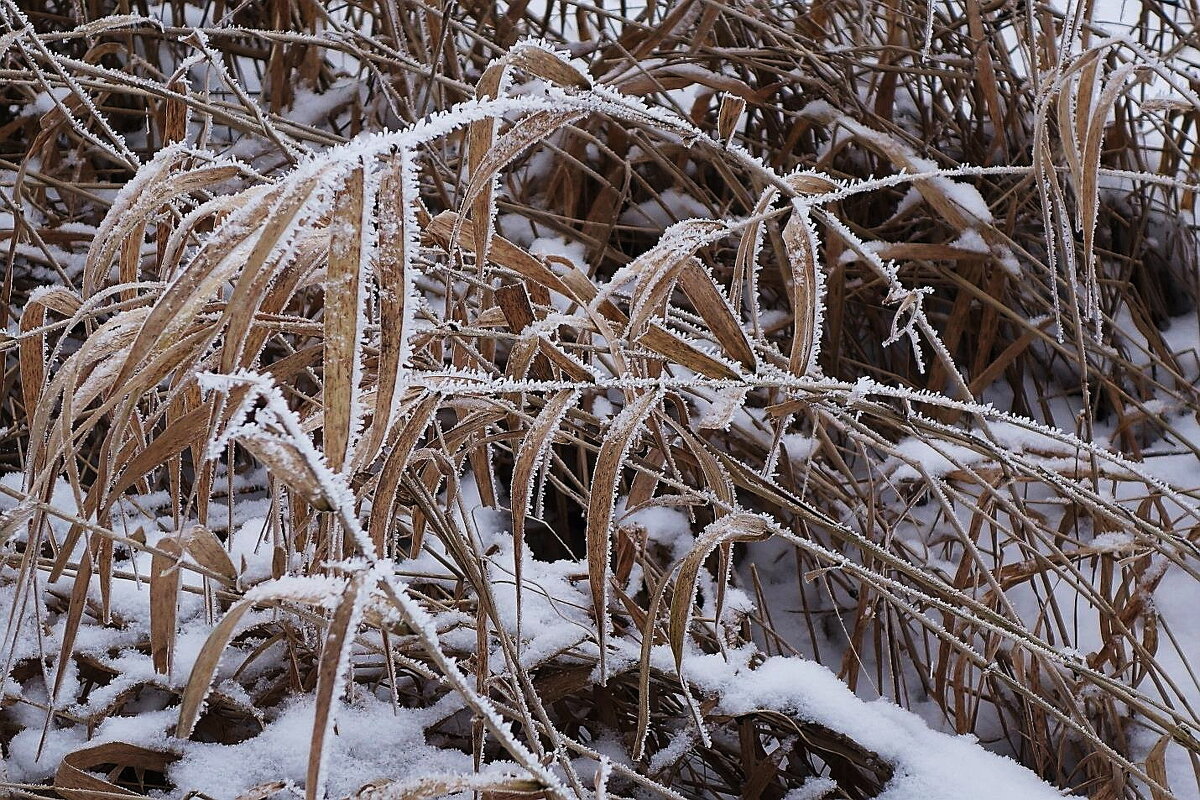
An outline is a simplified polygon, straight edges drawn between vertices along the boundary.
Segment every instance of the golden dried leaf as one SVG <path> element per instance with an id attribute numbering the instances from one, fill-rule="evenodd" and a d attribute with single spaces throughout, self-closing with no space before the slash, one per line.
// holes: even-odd
<path id="1" fill-rule="evenodd" d="M 700 315 L 708 325 L 717 341 L 729 356 L 752 372 L 756 367 L 756 359 L 749 340 L 741 325 L 739 316 L 722 291 L 718 288 L 714 278 L 695 260 L 690 260 L 682 269 L 679 276 L 679 285 Z"/>
<path id="2" fill-rule="evenodd" d="M 716 379 L 736 379 L 741 377 L 737 371 L 717 358 L 701 351 L 656 322 L 652 322 L 639 338 L 638 342 L 664 357 L 668 363 L 681 365 L 697 373 Z"/>
<path id="3" fill-rule="evenodd" d="M 218 538 L 207 528 L 201 525 L 193 525 L 183 533 L 183 542 L 187 551 L 197 563 L 206 569 L 225 578 L 229 586 L 237 582 L 238 572 L 228 552 Z"/>
<path id="4" fill-rule="evenodd" d="M 740 512 L 721 517 L 705 528 L 679 568 L 671 601 L 669 619 L 669 639 L 677 668 L 681 668 L 685 639 L 695 596 L 699 570 L 703 563 L 718 546 L 737 542 L 760 541 L 770 537 L 770 531 L 764 519 L 757 515 Z"/>
<path id="5" fill-rule="evenodd" d="M 156 551 L 152 557 L 150 576 L 150 640 L 152 660 L 156 673 L 170 675 L 176 638 L 176 623 L 181 576 L 179 566 L 183 551 L 178 540 L 172 536 L 161 538 L 156 544 Z"/>
<path id="6" fill-rule="evenodd" d="M 326 283 L 324 313 L 323 406 L 323 440 L 325 456 L 331 469 L 341 472 L 350 456 L 351 437 L 359 387 L 356 383 L 361 333 L 360 284 L 364 277 L 360 273 L 366 231 L 364 217 L 364 173 L 362 165 L 353 169 L 335 203 Z"/>
<path id="7" fill-rule="evenodd" d="M 182 696 L 175 736 L 184 739 L 189 738 L 200 715 L 203 702 L 209 691 L 223 652 L 233 635 L 238 622 L 253 605 L 250 601 L 243 600 L 233 605 L 209 635 L 194 663 Z"/>
<path id="8" fill-rule="evenodd" d="M 718 115 L 718 137 L 726 142 L 730 140 L 744 111 L 746 103 L 745 98 L 726 93 L 722 95 Z"/>
<path id="9" fill-rule="evenodd" d="M 65 756 L 59 765 L 54 777 L 54 791 L 69 800 L 99 800 L 117 797 L 144 797 L 100 777 L 91 771 L 104 765 L 117 765 L 120 769 L 131 768 L 140 771 L 147 770 L 165 773 L 170 765 L 179 758 L 178 754 L 167 751 L 152 750 L 122 742 L 110 742 L 78 750 Z"/>
<path id="10" fill-rule="evenodd" d="M 624 410 L 613 421 L 598 454 L 590 488 L 586 530 L 586 543 L 589 581 L 599 640 L 601 685 L 606 682 L 608 620 L 607 615 L 608 582 L 610 571 L 611 525 L 619 479 L 626 455 L 638 432 L 657 404 L 659 398 L 655 392 L 647 392 L 630 401 Z"/>
<path id="11" fill-rule="evenodd" d="M 355 633 L 353 629 L 360 615 L 359 595 L 363 587 L 365 578 L 360 574 L 354 576 L 349 582 L 327 631 L 320 657 L 317 682 L 313 732 L 310 740 L 305 792 L 306 800 L 318 800 L 323 797 L 323 779 L 322 770 L 325 753 L 325 740 L 333 727 L 332 708 L 335 692 L 340 682 L 339 677 L 346 667 L 350 647 L 353 643 Z"/>

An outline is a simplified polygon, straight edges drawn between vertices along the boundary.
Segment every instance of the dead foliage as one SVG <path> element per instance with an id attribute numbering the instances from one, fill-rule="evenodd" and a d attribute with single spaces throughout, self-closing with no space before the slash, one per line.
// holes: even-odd
<path id="1" fill-rule="evenodd" d="M 586 3 L 398 3 L 34 4 L 2 0 L 0 21 L 0 246 L 4 254 L 0 468 L 20 477 L 2 484 L 0 585 L 6 592 L 0 747 L 28 729 L 78 730 L 81 743 L 42 785 L 2 784 L 13 796 L 83 798 L 189 792 L 168 777 L 189 743 L 251 741 L 299 696 L 313 700 L 304 794 L 322 797 L 339 713 L 367 693 L 402 708 L 448 709 L 423 731 L 437 746 L 510 771 L 408 778 L 365 774 L 359 797 L 437 797 L 468 791 L 499 799 L 597 794 L 778 799 L 810 778 L 831 777 L 833 797 L 873 798 L 897 766 L 829 725 L 772 707 L 734 714 L 688 680 L 687 658 L 752 650 L 747 670 L 778 654 L 820 661 L 863 697 L 885 696 L 1014 757 L 1051 783 L 1095 797 L 1173 797 L 1168 752 L 1195 763 L 1200 733 L 1188 638 L 1154 597 L 1161 584 L 1198 578 L 1194 487 L 1161 475 L 1158 458 L 1195 456 L 1197 354 L 1174 344 L 1197 295 L 1193 212 L 1200 122 L 1182 6 L 1145 2 L 1128 36 L 1109 38 L 1087 9 L 991 3 L 679 2 L 635 12 Z M 171 710 L 155 747 L 86 739 L 113 718 Z M 646 522 L 648 510 L 686 525 L 674 548 Z M 577 636 L 540 648 L 551 611 Z M 121 657 L 148 657 L 149 672 L 126 679 Z M 292 788 L 268 780 L 243 796 L 265 798 Z"/>

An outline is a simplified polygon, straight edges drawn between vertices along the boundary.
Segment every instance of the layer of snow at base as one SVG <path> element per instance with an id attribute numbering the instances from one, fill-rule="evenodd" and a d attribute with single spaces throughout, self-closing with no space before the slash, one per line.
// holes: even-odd
<path id="1" fill-rule="evenodd" d="M 337 706 L 335 734 L 329 740 L 326 779 L 328 797 L 341 797 L 351 794 L 371 780 L 385 778 L 401 782 L 439 773 L 472 773 L 472 759 L 469 754 L 431 746 L 425 742 L 424 728 L 433 722 L 429 709 L 396 709 L 389 703 L 362 692 L 354 704 Z M 304 785 L 313 726 L 314 709 L 311 697 L 296 700 L 258 736 L 236 745 L 187 743 L 184 757 L 170 768 L 169 777 L 181 789 L 197 789 L 216 799 L 234 798 L 254 786 L 274 781 Z"/>
<path id="2" fill-rule="evenodd" d="M 48 779 L 65 755 L 83 747 L 114 741 L 179 752 L 183 757 L 168 768 L 168 776 L 181 795 L 194 790 L 217 800 L 232 800 L 258 785 L 280 782 L 301 788 L 305 783 L 314 713 L 314 703 L 310 696 L 295 699 L 260 734 L 234 745 L 177 740 L 166 733 L 178 718 L 177 708 L 106 719 L 89 741 L 79 729 L 51 729 L 40 757 L 36 758 L 42 729 L 31 726 L 14 737 L 9 761 L 10 779 L 32 781 Z M 441 773 L 466 774 L 473 772 L 471 755 L 456 750 L 433 747 L 425 741 L 424 728 L 436 721 L 438 705 L 427 709 L 394 708 L 391 704 L 361 691 L 353 704 L 337 705 L 335 734 L 330 737 L 326 775 L 328 797 L 345 797 L 372 780 L 385 779 L 403 782 Z M 489 765 L 512 773 L 513 764 Z M 453 704 L 442 710 L 453 714 Z"/>
<path id="3" fill-rule="evenodd" d="M 729 651 L 728 660 L 719 655 L 691 655 L 685 660 L 685 678 L 704 693 L 720 696 L 718 711 L 736 716 L 758 710 L 773 710 L 816 723 L 846 735 L 860 745 L 871 750 L 893 766 L 896 774 L 875 800 L 990 800 L 1062 800 L 1062 793 L 1013 760 L 987 751 L 972 736 L 953 736 L 930 729 L 920 717 L 884 700 L 865 702 L 854 695 L 831 671 L 817 663 L 797 658 L 771 657 L 752 671 L 747 662 L 753 650 Z M 660 668 L 673 669 L 673 658 L 668 647 L 657 647 L 653 658 Z"/>

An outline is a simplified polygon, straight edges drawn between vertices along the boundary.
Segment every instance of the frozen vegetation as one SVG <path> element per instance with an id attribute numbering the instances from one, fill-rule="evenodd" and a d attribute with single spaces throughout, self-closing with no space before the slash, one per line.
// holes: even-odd
<path id="1" fill-rule="evenodd" d="M 275 0 L 133 3 L 0 0 L 0 350 L 5 355 L 0 438 L 0 797 L 47 798 L 690 800 L 1200 798 L 1200 325 L 1195 203 L 1200 184 L 1200 57 L 1193 48 L 1200 10 L 1168 3 L 676 1 L 660 4 Z"/>

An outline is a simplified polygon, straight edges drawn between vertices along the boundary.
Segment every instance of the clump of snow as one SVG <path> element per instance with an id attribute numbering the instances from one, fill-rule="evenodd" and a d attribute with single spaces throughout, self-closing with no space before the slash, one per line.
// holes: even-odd
<path id="1" fill-rule="evenodd" d="M 922 197 L 919 191 L 914 187 L 909 187 L 906 192 L 898 203 L 896 208 L 888 222 L 896 220 L 912 209 L 918 206 L 922 201 Z"/>
<path id="2" fill-rule="evenodd" d="M 424 728 L 436 721 L 427 709 L 394 708 L 390 703 L 363 692 L 353 703 L 339 708 L 336 730 L 326 743 L 329 749 L 325 783 L 329 797 L 348 796 L 369 781 L 383 777 L 403 782 L 437 772 L 472 772 L 472 757 L 459 751 L 437 748 L 425 742 Z M 204 787 L 204 793 L 218 800 L 232 800 L 254 786 L 278 780 L 303 786 L 307 770 L 309 743 L 313 729 L 314 705 L 311 698 L 302 698 L 292 702 L 256 736 L 235 745 L 188 742 L 183 758 L 170 768 L 169 777 L 178 787 Z"/>
<path id="3" fill-rule="evenodd" d="M 790 460 L 795 464 L 802 464 L 808 461 L 819 446 L 820 442 L 817 438 L 798 433 L 788 433 L 780 437 L 780 443 L 785 449 Z"/>
<path id="4" fill-rule="evenodd" d="M 26 727 L 15 735 L 9 743 L 8 756 L 5 762 L 11 781 L 30 783 L 40 782 L 52 778 L 58 766 L 67 755 L 87 745 L 86 732 L 80 728 L 54 729 L 47 737 L 42 745 L 42 724 L 33 724 Z"/>
<path id="5" fill-rule="evenodd" d="M 829 778 L 823 777 L 815 777 L 807 780 L 799 787 L 787 793 L 782 800 L 820 800 L 833 792 L 837 787 L 836 782 Z"/>
<path id="6" fill-rule="evenodd" d="M 1021 264 L 1011 248 L 1006 245 L 1000 244 L 992 246 L 992 252 L 999 266 L 1011 277 L 1016 278 L 1020 278 L 1023 273 Z"/>
<path id="7" fill-rule="evenodd" d="M 537 237 L 536 229 L 533 223 L 525 216 L 509 213 L 500 213 L 496 219 L 496 228 L 501 236 L 522 247 L 528 247 Z"/>
<path id="8" fill-rule="evenodd" d="M 712 400 L 708 402 L 696 424 L 699 429 L 713 429 L 728 430 L 737 414 L 744 408 L 749 386 L 733 386 L 716 392 Z M 698 407 L 704 402 L 692 396 Z"/>
<path id="9" fill-rule="evenodd" d="M 1118 553 L 1129 549 L 1136 543 L 1133 535 L 1124 531 L 1111 531 L 1095 536 L 1090 543 L 1091 547 L 1098 550 Z"/>
<path id="10" fill-rule="evenodd" d="M 562 237 L 544 236 L 533 240 L 529 247 L 530 254 L 539 255 L 551 255 L 561 257 L 565 259 L 578 267 L 585 267 L 587 263 L 585 246 L 580 242 L 568 240 Z"/>
<path id="11" fill-rule="evenodd" d="M 983 461 L 985 457 L 982 453 L 965 446 L 941 441 L 935 443 L 914 437 L 903 440 L 895 446 L 896 456 L 885 463 L 885 471 L 890 469 L 892 480 L 914 480 L 929 477 L 941 477 L 964 466 L 969 466 Z"/>
<path id="12" fill-rule="evenodd" d="M 578 562 L 566 560 L 552 562 L 536 561 L 525 550 L 522 575 L 523 591 L 520 611 L 522 636 L 520 662 L 524 668 L 533 668 L 559 653 L 579 645 L 592 636 L 592 621 L 579 610 L 589 607 L 586 583 L 581 581 Z M 514 635 L 517 629 L 516 585 L 512 565 L 513 554 L 510 533 L 506 542 L 501 535 L 492 539 L 500 549 L 491 556 L 489 570 L 493 584 L 493 596 L 498 614 L 505 629 Z M 466 644 L 473 643 L 475 632 L 465 627 Z M 495 652 L 496 668 L 503 669 L 504 665 L 499 652 Z"/>
<path id="13" fill-rule="evenodd" d="M 58 104 L 72 95 L 71 89 L 64 87 L 52 87 L 47 91 L 39 92 L 27 109 L 38 116 L 43 116 L 56 108 Z"/>
<path id="14" fill-rule="evenodd" d="M 673 561 L 683 558 L 694 547 L 695 539 L 691 523 L 687 515 L 678 509 L 654 505 L 641 507 L 631 513 L 625 513 L 625 501 L 623 497 L 617 504 L 616 517 L 622 525 L 629 526 L 635 525 L 646 529 L 648 541 L 665 547 L 671 555 Z"/>
<path id="15" fill-rule="evenodd" d="M 673 735 L 667 745 L 654 753 L 649 762 L 649 771 L 653 774 L 659 773 L 678 762 L 700 743 L 694 728 L 689 727 L 679 731 Z"/>
<path id="16" fill-rule="evenodd" d="M 874 241 L 865 242 L 861 248 L 848 248 L 842 251 L 838 259 L 839 264 L 851 264 L 860 260 L 860 255 L 859 250 L 864 249 L 877 252 L 881 250 L 886 246 L 886 242 Z"/>
<path id="17" fill-rule="evenodd" d="M 637 204 L 623 211 L 618 220 L 623 224 L 664 229 L 681 220 L 707 217 L 710 213 L 707 207 L 696 199 L 673 188 L 661 192 L 658 197 Z"/>
<path id="18" fill-rule="evenodd" d="M 990 253 L 990 248 L 977 229 L 971 228 L 964 231 L 952 242 L 952 246 L 960 249 L 983 254 Z"/>
<path id="19" fill-rule="evenodd" d="M 775 656 L 753 669 L 748 665 L 753 651 L 747 648 L 721 655 L 690 654 L 685 661 L 685 673 L 695 688 L 718 699 L 718 712 L 737 716 L 761 710 L 773 710 L 824 726 L 845 735 L 891 764 L 896 772 L 876 800 L 1013 800 L 1063 800 L 1060 792 L 1011 759 L 985 751 L 972 736 L 951 736 L 930 729 L 918 716 L 884 700 L 864 702 L 824 666 L 798 658 Z M 669 668 L 670 647 L 658 646 L 653 654 L 655 662 Z"/>
<path id="20" fill-rule="evenodd" d="M 955 181 L 941 174 L 929 180 L 937 189 L 962 210 L 981 223 L 992 223 L 993 217 L 990 208 L 977 188 L 971 184 L 960 181 Z M 939 169 L 934 161 L 913 157 L 912 162 L 915 167 L 925 172 L 935 172 Z"/>
<path id="21" fill-rule="evenodd" d="M 229 551 L 239 576 L 239 582 L 244 586 L 252 585 L 272 577 L 273 544 L 264 534 L 268 531 L 267 521 L 260 517 L 251 517 L 243 523 L 236 534 L 231 537 Z"/>

